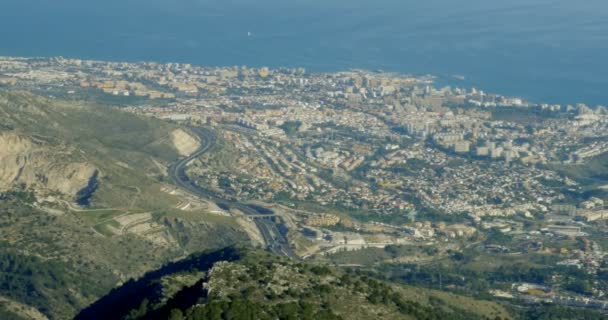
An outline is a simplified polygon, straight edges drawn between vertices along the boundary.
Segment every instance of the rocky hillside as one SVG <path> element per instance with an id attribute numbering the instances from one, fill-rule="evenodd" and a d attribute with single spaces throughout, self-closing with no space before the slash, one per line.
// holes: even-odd
<path id="1" fill-rule="evenodd" d="M 210 212 L 204 202 L 180 192 L 166 182 L 166 168 L 180 157 L 196 150 L 200 142 L 184 128 L 157 120 L 139 117 L 107 106 L 50 99 L 23 92 L 0 92 L 0 319 L 30 319 L 34 313 L 53 319 L 70 319 L 80 310 L 123 282 L 193 252 L 249 241 L 233 218 Z"/>
<path id="2" fill-rule="evenodd" d="M 175 129 L 171 134 L 173 143 L 180 155 L 184 156 L 188 156 L 192 154 L 200 147 L 200 143 L 198 139 L 189 134 L 185 131 L 181 129 Z"/>
<path id="3" fill-rule="evenodd" d="M 87 197 L 96 189 L 98 169 L 90 163 L 74 160 L 78 157 L 73 153 L 76 151 L 64 146 L 54 146 L 42 140 L 9 132 L 0 132 L 0 192 L 18 188 L 35 190 L 41 194 L 59 193 L 78 202 Z"/>
<path id="4" fill-rule="evenodd" d="M 122 207 L 127 200 L 139 207 L 162 207 L 177 201 L 158 191 L 161 187 L 156 178 L 163 176 L 167 166 L 181 155 L 188 155 L 199 147 L 198 139 L 183 129 L 161 121 L 142 118 L 103 106 L 49 99 L 23 92 L 0 92 L 0 192 L 19 188 L 33 191 L 41 196 L 51 194 L 64 196 L 69 201 L 79 200 L 96 207 Z"/>
<path id="5" fill-rule="evenodd" d="M 422 294 L 433 297 L 425 303 L 408 299 L 411 289 L 387 284 L 355 271 L 347 271 L 322 265 L 308 264 L 277 257 L 268 253 L 236 247 L 230 247 L 222 250 L 195 255 L 157 270 L 136 281 L 131 281 L 107 295 L 80 313 L 76 319 L 465 319 L 510 318 L 504 309 L 497 304 L 460 297 L 453 299 L 445 295 L 440 298 L 426 289 Z"/>

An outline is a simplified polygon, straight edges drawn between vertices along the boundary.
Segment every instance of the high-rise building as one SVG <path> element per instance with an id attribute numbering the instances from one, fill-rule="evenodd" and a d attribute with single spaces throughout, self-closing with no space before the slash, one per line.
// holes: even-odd
<path id="1" fill-rule="evenodd" d="M 468 153 L 470 150 L 470 142 L 468 141 L 459 141 L 454 144 L 454 151 L 458 153 Z"/>
<path id="2" fill-rule="evenodd" d="M 476 150 L 476 155 L 479 156 L 487 156 L 491 153 L 490 152 L 488 147 L 477 147 Z"/>

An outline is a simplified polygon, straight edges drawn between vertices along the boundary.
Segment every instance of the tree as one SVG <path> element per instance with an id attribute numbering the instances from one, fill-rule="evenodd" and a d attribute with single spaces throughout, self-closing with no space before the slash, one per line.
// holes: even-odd
<path id="1" fill-rule="evenodd" d="M 149 303 L 148 299 L 143 299 L 143 300 L 138 308 L 136 309 L 131 310 L 127 316 L 127 319 L 139 319 L 143 317 L 147 314 L 148 310 Z"/>
<path id="2" fill-rule="evenodd" d="M 183 320 L 184 318 L 184 316 L 181 310 L 177 309 L 172 309 L 170 312 L 168 319 L 171 320 Z"/>

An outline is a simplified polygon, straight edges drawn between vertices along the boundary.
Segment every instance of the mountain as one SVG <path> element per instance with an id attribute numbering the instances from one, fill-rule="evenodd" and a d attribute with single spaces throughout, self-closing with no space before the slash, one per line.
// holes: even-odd
<path id="1" fill-rule="evenodd" d="M 509 318 L 508 313 L 498 304 L 422 289 L 416 289 L 388 284 L 374 279 L 361 272 L 302 262 L 279 257 L 266 252 L 233 246 L 224 249 L 197 254 L 149 273 L 137 281 L 131 281 L 116 289 L 81 312 L 75 319 L 309 319 L 466 319 Z"/>
<path id="2" fill-rule="evenodd" d="M 89 163 L 73 159 L 73 151 L 66 147 L 50 145 L 43 140 L 17 134 L 4 132 L 0 134 L 0 185 L 0 190 L 8 191 L 16 187 L 49 192 L 55 192 L 78 201 L 84 201 L 89 194 L 95 191 L 97 181 L 98 169 Z"/>
<path id="3" fill-rule="evenodd" d="M 0 319 L 35 318 L 34 313 L 50 319 L 66 319 L 123 282 L 193 252 L 250 241 L 234 218 L 210 212 L 209 205 L 178 190 L 167 182 L 167 168 L 173 162 L 199 148 L 200 142 L 188 129 L 161 121 L 140 117 L 103 105 L 46 98 L 25 92 L 0 92 Z"/>
<path id="4" fill-rule="evenodd" d="M 181 128 L 159 121 L 139 117 L 107 107 L 45 98 L 24 92 L 0 92 L 0 155 L 3 165 L 0 169 L 0 190 L 18 187 L 24 187 L 40 195 L 47 195 L 56 192 L 71 199 L 81 195 L 78 199 L 97 207 L 124 206 L 125 199 L 145 208 L 163 207 L 177 200 L 160 192 L 159 182 L 151 178 L 162 174 L 163 166 L 173 161 L 186 149 L 181 142 L 186 137 L 193 141 Z M 148 189 L 136 192 L 135 186 Z M 193 142 L 184 143 L 192 148 Z"/>

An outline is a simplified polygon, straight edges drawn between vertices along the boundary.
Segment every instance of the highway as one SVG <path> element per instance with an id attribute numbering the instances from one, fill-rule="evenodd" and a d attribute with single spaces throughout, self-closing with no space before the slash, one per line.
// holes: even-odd
<path id="1" fill-rule="evenodd" d="M 281 222 L 279 217 L 274 216 L 274 212 L 270 211 L 269 215 L 273 217 L 264 217 L 265 214 L 254 206 L 224 199 L 215 193 L 205 189 L 195 184 L 186 174 L 186 169 L 190 162 L 207 152 L 213 147 L 217 139 L 214 132 L 210 130 L 198 127 L 191 127 L 190 130 L 199 136 L 201 143 L 201 147 L 191 155 L 185 158 L 179 160 L 170 166 L 168 172 L 169 176 L 176 185 L 185 190 L 195 195 L 212 200 L 221 207 L 237 209 L 254 220 L 267 245 L 267 250 L 290 257 L 296 257 L 286 237 L 287 230 Z M 270 210 L 265 208 L 263 210 Z"/>

